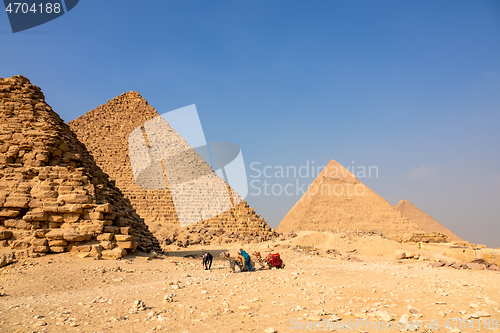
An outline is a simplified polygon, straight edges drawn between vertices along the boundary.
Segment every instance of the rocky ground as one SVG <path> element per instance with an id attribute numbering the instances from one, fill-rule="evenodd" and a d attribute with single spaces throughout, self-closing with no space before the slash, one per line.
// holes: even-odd
<path id="1" fill-rule="evenodd" d="M 420 332 L 454 332 L 499 331 L 500 271 L 457 269 L 450 267 L 435 268 L 430 265 L 439 259 L 444 260 L 438 247 L 429 246 L 420 251 L 415 244 L 399 244 L 375 235 L 347 236 L 319 233 L 303 232 L 292 240 L 242 245 L 248 252 L 259 251 L 264 255 L 270 252 L 279 252 L 286 265 L 284 269 L 260 270 L 249 272 L 232 273 L 226 261 L 217 258 L 210 271 L 203 270 L 200 257 L 183 257 L 189 253 L 174 249 L 166 255 L 149 261 L 147 255 L 128 256 L 120 260 L 95 260 L 66 253 L 22 260 L 0 268 L 0 332 L 144 332 L 157 331 L 180 332 L 284 332 L 303 331 L 317 323 L 315 331 L 333 330 L 351 332 L 399 331 L 400 322 L 412 322 L 423 327 L 414 329 L 407 323 L 406 328 Z M 193 251 L 209 250 L 216 254 L 228 250 L 234 255 L 241 245 L 233 243 L 222 246 L 199 246 L 188 248 Z M 420 254 L 418 259 L 395 260 L 394 253 L 401 250 Z M 296 245 L 313 245 L 318 244 L 318 251 L 297 250 Z"/>

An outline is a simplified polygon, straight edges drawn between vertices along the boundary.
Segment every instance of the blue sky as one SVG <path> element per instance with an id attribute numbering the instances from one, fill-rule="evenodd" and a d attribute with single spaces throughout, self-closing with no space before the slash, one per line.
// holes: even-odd
<path id="1" fill-rule="evenodd" d="M 137 90 L 161 113 L 195 103 L 208 141 L 226 141 L 240 144 L 250 177 L 255 174 L 249 167 L 253 161 L 263 166 L 299 166 L 311 163 L 326 165 L 331 158 L 344 165 L 377 166 L 379 176 L 361 180 L 392 204 L 406 198 L 464 239 L 496 247 L 500 246 L 500 137 L 500 1 L 290 1 L 158 1 L 82 0 L 72 11 L 53 21 L 27 31 L 12 35 L 6 13 L 0 13 L 0 76 L 24 75 L 43 89 L 49 103 L 67 122 L 126 91 Z M 246 199 L 274 228 L 300 196 L 251 195 Z M 286 184 L 294 179 L 270 179 L 271 183 Z"/>

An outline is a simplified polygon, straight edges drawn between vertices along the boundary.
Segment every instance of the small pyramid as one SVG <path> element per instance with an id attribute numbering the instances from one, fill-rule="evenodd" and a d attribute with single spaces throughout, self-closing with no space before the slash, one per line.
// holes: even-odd
<path id="1" fill-rule="evenodd" d="M 414 223 L 419 227 L 425 232 L 430 233 L 440 233 L 444 234 L 449 237 L 453 241 L 463 241 L 462 239 L 428 215 L 410 202 L 406 200 L 401 200 L 395 207 L 400 213 Z"/>
<path id="2" fill-rule="evenodd" d="M 86 146 L 100 168 L 106 172 L 130 201 L 139 214 L 158 236 L 166 236 L 160 231 L 183 226 L 183 220 L 198 221 L 200 227 L 207 229 L 217 230 L 217 233 L 233 232 L 237 234 L 251 234 L 260 239 L 267 239 L 275 234 L 267 223 L 220 178 L 212 169 L 165 120 L 160 117 L 158 113 L 138 92 L 124 93 L 80 117 L 69 122 L 69 126 Z M 157 189 L 143 188 L 137 184 L 131 162 L 130 140 L 142 140 L 146 138 L 145 146 L 154 147 L 153 140 L 162 144 L 168 150 L 170 146 L 183 151 L 182 160 L 166 165 L 158 164 L 157 179 L 147 180 L 150 184 L 169 177 L 171 171 L 181 175 L 174 183 L 169 180 L 166 189 L 159 185 Z M 217 212 L 211 203 L 201 204 L 208 197 L 215 198 L 219 205 L 226 208 Z M 182 184 L 183 178 L 194 179 L 199 175 L 204 175 L 205 184 L 190 182 Z M 155 127 L 157 131 L 148 132 L 148 124 Z M 156 153 L 150 148 L 151 155 Z"/>
<path id="3" fill-rule="evenodd" d="M 417 226 L 399 213 L 393 206 L 362 183 L 351 172 L 332 159 L 313 182 L 307 191 L 288 213 L 277 228 L 277 232 L 286 232 L 304 230 L 325 230 L 346 232 L 351 231 L 365 231 L 376 230 L 388 236 L 402 236 L 409 235 L 420 230 Z"/>
<path id="4" fill-rule="evenodd" d="M 26 78 L 21 76 L 16 76 L 11 78 L 0 78 L 0 245 L 29 254 L 72 251 L 94 251 L 104 256 L 119 257 L 138 248 L 144 251 L 160 250 L 159 244 L 129 202 L 115 186 L 108 180 L 108 176 L 97 166 L 85 147 L 63 121 L 45 101 L 43 93 Z M 86 245 L 90 240 L 94 246 Z"/>

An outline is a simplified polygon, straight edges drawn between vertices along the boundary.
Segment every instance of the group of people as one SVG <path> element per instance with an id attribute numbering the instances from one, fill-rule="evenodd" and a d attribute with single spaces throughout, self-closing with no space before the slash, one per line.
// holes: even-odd
<path id="1" fill-rule="evenodd" d="M 245 251 L 241 248 L 239 252 L 239 253 L 243 259 L 244 267 L 249 271 L 254 271 L 255 269 L 251 264 L 251 259 L 247 252 Z M 213 255 L 207 252 L 203 256 L 203 265 L 205 269 L 210 271 L 213 259 Z"/>

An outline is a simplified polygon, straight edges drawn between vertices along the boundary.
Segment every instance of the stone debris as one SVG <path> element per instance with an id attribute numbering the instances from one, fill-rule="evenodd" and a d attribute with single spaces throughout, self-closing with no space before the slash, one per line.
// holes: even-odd
<path id="1" fill-rule="evenodd" d="M 135 313 L 139 311 L 143 311 L 146 310 L 146 305 L 143 300 L 141 300 L 139 299 L 134 302 L 129 312 L 131 313 Z"/>
<path id="2" fill-rule="evenodd" d="M 73 252 L 91 252 L 92 248 L 88 243 L 106 241 L 105 246 L 111 253 L 103 251 L 99 248 L 96 252 L 103 252 L 105 257 L 120 258 L 138 248 L 144 251 L 160 250 L 159 243 L 130 204 L 96 164 L 84 146 L 69 128 L 45 101 L 45 97 L 39 88 L 31 84 L 29 80 L 21 76 L 17 76 L 10 78 L 0 78 L 0 239 L 0 246 L 10 248 L 16 258 L 50 253 Z"/>

